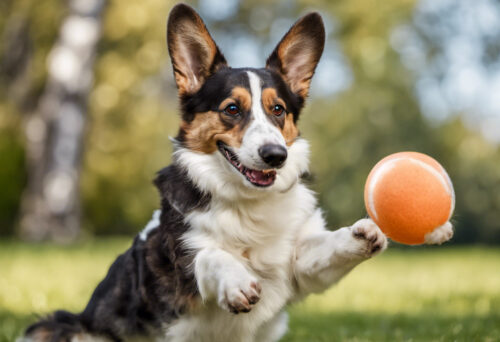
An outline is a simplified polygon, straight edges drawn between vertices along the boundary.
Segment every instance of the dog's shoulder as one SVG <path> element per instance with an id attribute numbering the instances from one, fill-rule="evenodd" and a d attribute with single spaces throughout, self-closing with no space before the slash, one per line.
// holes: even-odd
<path id="1" fill-rule="evenodd" d="M 173 209 L 178 216 L 183 216 L 190 211 L 206 207 L 210 200 L 210 195 L 202 192 L 195 186 L 188 176 L 186 171 L 181 167 L 174 163 L 164 168 L 157 173 L 154 183 L 160 194 L 162 201 L 162 212 L 169 212 Z"/>
<path id="2" fill-rule="evenodd" d="M 168 323 L 177 318 L 196 304 L 198 291 L 191 267 L 194 256 L 183 247 L 181 237 L 190 228 L 184 221 L 185 214 L 196 209 L 202 209 L 208 202 L 209 198 L 198 190 L 189 180 L 181 169 L 175 165 L 170 165 L 159 172 L 154 182 L 161 195 L 161 210 L 155 212 L 153 219 L 135 239 L 131 247 L 116 259 L 110 268 L 106 277 L 96 288 L 88 305 L 80 316 L 84 325 L 91 331 L 115 338 L 136 334 L 153 333 L 161 328 L 162 324 Z"/>
<path id="3" fill-rule="evenodd" d="M 191 181 L 184 170 L 174 163 L 158 172 L 154 183 L 158 189 L 161 197 L 161 211 L 159 215 L 158 227 L 149 232 L 145 241 L 145 262 L 153 274 L 154 289 L 148 289 L 147 293 L 154 293 L 154 300 L 163 305 L 162 311 L 172 311 L 174 316 L 178 316 L 195 304 L 198 292 L 196 283 L 191 267 L 193 263 L 194 255 L 183 244 L 182 236 L 191 228 L 185 221 L 185 216 L 192 211 L 206 208 L 210 200 L 210 196 L 200 191 Z"/>

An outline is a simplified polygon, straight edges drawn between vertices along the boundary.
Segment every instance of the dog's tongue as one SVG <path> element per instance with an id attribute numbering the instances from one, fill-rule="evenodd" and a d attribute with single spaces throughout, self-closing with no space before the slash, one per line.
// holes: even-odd
<path id="1" fill-rule="evenodd" d="M 247 176 L 251 181 L 251 182 L 261 186 L 267 186 L 273 183 L 275 179 L 276 173 L 276 171 L 272 170 L 268 171 L 250 170 L 247 171 Z"/>

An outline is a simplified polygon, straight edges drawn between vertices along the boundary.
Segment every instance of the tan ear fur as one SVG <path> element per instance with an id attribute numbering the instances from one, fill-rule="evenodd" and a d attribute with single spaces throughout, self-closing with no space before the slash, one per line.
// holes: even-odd
<path id="1" fill-rule="evenodd" d="M 176 82 L 180 95 L 188 94 L 192 94 L 198 91 L 209 76 L 220 68 L 227 65 L 226 61 L 207 29 L 203 21 L 194 9 L 184 4 L 178 4 L 171 10 L 168 21 L 167 28 L 167 42 L 169 53 L 171 58 Z"/>
<path id="2" fill-rule="evenodd" d="M 325 40 L 325 30 L 321 17 L 318 13 L 314 12 L 306 15 L 298 20 L 285 35 L 267 60 L 266 67 L 275 70 L 281 74 L 290 87 L 292 91 L 303 98 L 307 97 L 309 90 L 310 82 L 323 51 Z"/>

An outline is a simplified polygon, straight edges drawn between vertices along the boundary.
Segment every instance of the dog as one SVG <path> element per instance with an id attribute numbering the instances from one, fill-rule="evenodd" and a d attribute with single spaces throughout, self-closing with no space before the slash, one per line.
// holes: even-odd
<path id="1" fill-rule="evenodd" d="M 173 163 L 159 172 L 154 182 L 161 196 L 161 208 L 127 251 L 116 259 L 105 278 L 96 288 L 86 308 L 79 315 L 59 310 L 26 329 L 23 341 L 41 342 L 110 341 L 216 341 L 267 342 L 278 341 L 287 331 L 287 305 L 329 288 L 357 265 L 386 249 L 387 239 L 371 219 L 361 219 L 351 226 L 328 231 L 313 192 L 302 181 L 308 170 L 309 143 L 299 135 L 297 123 L 309 91 L 310 83 L 324 48 L 325 32 L 321 16 L 314 12 L 301 17 L 284 36 L 270 55 L 264 68 L 230 68 L 199 15 L 189 6 L 180 3 L 170 11 L 167 28 L 167 43 L 179 96 L 182 116 L 179 132 L 174 141 Z"/>

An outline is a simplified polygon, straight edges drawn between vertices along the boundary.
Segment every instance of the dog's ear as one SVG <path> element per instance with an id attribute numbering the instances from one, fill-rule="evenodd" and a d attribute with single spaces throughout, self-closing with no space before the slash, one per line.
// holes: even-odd
<path id="1" fill-rule="evenodd" d="M 314 12 L 304 16 L 297 21 L 284 36 L 267 60 L 266 67 L 275 70 L 281 74 L 290 87 L 292 91 L 304 99 L 308 96 L 310 82 L 323 51 L 325 40 L 325 30 L 321 16 L 318 13 Z"/>
<path id="2" fill-rule="evenodd" d="M 167 42 L 169 53 L 171 58 L 176 82 L 180 95 L 193 94 L 199 90 L 207 78 L 221 67 L 227 65 L 226 61 L 208 31 L 203 21 L 193 8 L 184 4 L 178 4 L 171 10 L 168 21 L 167 28 Z"/>

